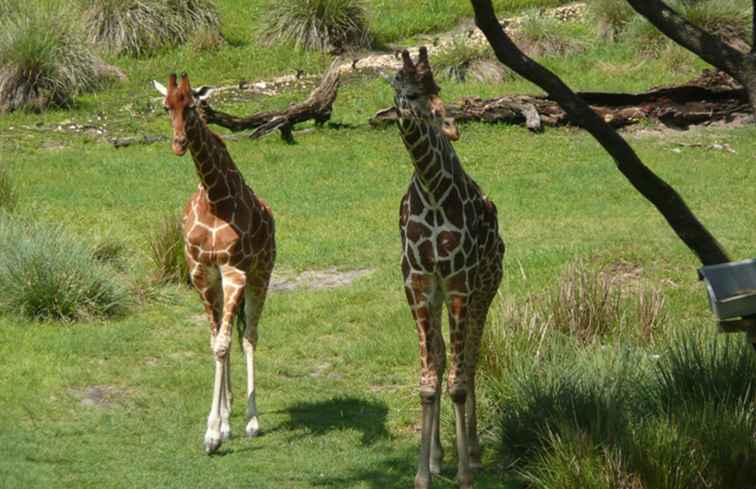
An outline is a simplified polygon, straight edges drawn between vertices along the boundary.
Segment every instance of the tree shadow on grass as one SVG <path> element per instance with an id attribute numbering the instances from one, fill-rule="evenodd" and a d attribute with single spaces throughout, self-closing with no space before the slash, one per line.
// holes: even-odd
<path id="1" fill-rule="evenodd" d="M 309 402 L 299 402 L 287 408 L 284 412 L 288 414 L 290 419 L 282 424 L 284 428 L 292 430 L 304 429 L 308 432 L 306 436 L 316 435 L 323 435 L 331 431 L 348 430 L 359 430 L 362 434 L 362 446 L 368 446 L 382 438 L 387 438 L 389 434 L 385 426 L 388 409 L 386 404 L 382 401 L 368 400 L 351 397 L 339 397 L 333 399 Z"/>
<path id="2" fill-rule="evenodd" d="M 379 461 L 355 469 L 344 475 L 312 480 L 312 486 L 342 488 L 367 487 L 371 489 L 404 489 L 413 487 L 417 468 L 418 447 L 413 446 L 409 448 L 403 448 L 387 451 L 387 456 Z M 501 468 L 490 466 L 474 473 L 475 488 L 480 489 L 523 489 L 524 486 L 517 484 L 510 475 L 504 472 Z M 433 475 L 432 486 L 437 489 L 457 489 L 456 476 L 456 459 L 451 453 L 445 457 L 441 475 Z"/>
<path id="3" fill-rule="evenodd" d="M 401 450 L 399 454 L 395 453 L 377 463 L 351 471 L 345 475 L 318 479 L 312 481 L 313 485 L 317 486 L 350 488 L 363 485 L 373 489 L 409 488 L 414 486 L 414 481 L 416 469 L 416 454 L 409 450 Z M 438 485 L 439 480 L 434 480 L 434 487 Z"/>

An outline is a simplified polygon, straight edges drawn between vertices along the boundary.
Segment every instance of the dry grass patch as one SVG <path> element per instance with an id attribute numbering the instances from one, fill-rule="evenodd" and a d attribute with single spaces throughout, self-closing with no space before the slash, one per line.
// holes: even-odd
<path id="1" fill-rule="evenodd" d="M 126 54 L 134 56 L 140 56 L 148 54 L 159 48 L 182 44 L 190 40 L 192 36 L 199 32 L 205 31 L 219 36 L 220 22 L 213 2 L 209 0 L 172 0 L 168 2 L 159 0 L 88 0 L 84 16 L 84 23 L 87 27 L 87 37 L 91 43 L 115 54 Z"/>

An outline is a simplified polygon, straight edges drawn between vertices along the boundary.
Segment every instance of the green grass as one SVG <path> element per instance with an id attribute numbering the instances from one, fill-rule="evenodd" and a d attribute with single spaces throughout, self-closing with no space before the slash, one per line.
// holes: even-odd
<path id="1" fill-rule="evenodd" d="M 377 110 L 391 104 L 392 91 L 383 80 L 369 75 L 347 80 L 339 90 L 332 120 L 349 126 L 339 130 L 302 125 L 293 146 L 276 139 L 228 141 L 229 150 L 252 188 L 270 204 L 277 221 L 277 270 L 289 274 L 309 270 L 370 268 L 374 271 L 348 288 L 271 293 L 261 322 L 258 355 L 258 400 L 264 437 L 243 439 L 242 369 L 238 347 L 232 348 L 232 379 L 237 401 L 232 418 L 233 438 L 218 457 L 207 457 L 201 449 L 213 379 L 208 325 L 195 291 L 173 284 L 153 285 L 153 231 L 168 209 L 181 209 L 198 184 L 191 158 L 173 156 L 168 142 L 115 149 L 97 134 L 56 131 L 57 124 L 88 123 L 106 129 L 108 136 L 169 135 L 170 123 L 148 82 L 172 71 L 188 70 L 194 85 L 235 83 L 305 70 L 320 73 L 330 57 L 283 47 L 262 48 L 258 38 L 266 3 L 226 0 L 217 2 L 225 42 L 208 49 L 186 46 L 158 51 L 149 58 L 110 57 L 129 77 L 109 90 L 78 97 L 73 109 L 0 116 L 0 166 L 12 174 L 19 218 L 55 223 L 89 247 L 127 288 L 132 300 L 126 313 L 112 320 L 94 319 L 74 325 L 51 321 L 33 323 L 15 312 L 0 315 L 0 387 L 0 487 L 154 487 L 387 488 L 412 487 L 418 446 L 417 339 L 401 286 L 399 266 L 398 204 L 411 176 L 411 164 L 395 129 L 372 130 L 365 121 Z M 698 264 L 655 210 L 633 191 L 596 143 L 577 129 L 548 130 L 539 136 L 516 127 L 466 124 L 455 146 L 465 166 L 498 205 L 502 235 L 507 243 L 504 283 L 490 314 L 489 342 L 480 391 L 485 470 L 475 478 L 479 488 L 522 487 L 523 479 L 564 487 L 571 479 L 586 487 L 601 487 L 600 481 L 657 480 L 680 458 L 676 445 L 692 451 L 702 444 L 715 447 L 718 459 L 689 457 L 692 462 L 725 467 L 752 438 L 753 407 L 728 401 L 741 395 L 752 367 L 735 347 L 715 360 L 705 349 L 716 328 L 695 270 Z M 644 161 L 672 184 L 735 259 L 753 256 L 753 216 L 742 205 L 753 177 L 756 128 L 742 128 L 627 136 Z M 665 298 L 665 318 L 649 339 L 620 332 L 581 346 L 568 334 L 542 329 L 543 319 L 523 305 L 555 288 L 564 269 L 577 260 L 602 269 L 638 268 L 641 281 L 661 290 Z M 577 89 L 635 91 L 692 78 L 705 65 L 696 59 L 675 71 L 660 57 L 641 57 L 633 44 L 591 42 L 597 34 L 587 26 L 573 28 L 577 40 L 591 47 L 567 56 L 543 54 L 538 58 Z M 529 465 L 508 471 L 513 454 L 500 445 L 501 413 L 523 408 L 521 392 L 546 392 L 554 385 L 583 415 L 577 430 L 566 420 L 549 434 L 522 435 Z M 401 14 L 390 20 L 400 2 L 375 2 L 372 27 L 387 42 L 417 42 L 403 37 L 444 29 L 470 16 L 466 2 L 432 2 L 440 13 L 427 20 L 423 2 L 401 2 Z M 639 444 L 603 449 L 607 433 L 631 420 L 590 416 L 609 412 L 626 392 L 635 404 L 664 413 L 636 426 Z M 500 83 L 442 81 L 443 99 L 539 91 L 517 77 Z M 284 106 L 309 92 L 306 87 L 276 96 L 214 103 L 219 109 L 240 114 Z M 444 471 L 433 487 L 454 488 L 453 416 L 446 397 L 442 417 L 446 457 Z M 583 461 L 596 481 L 574 478 L 567 465 L 572 460 Z M 751 459 L 744 457 L 743 472 L 732 471 L 729 488 L 750 474 Z M 501 2 L 495 5 L 513 11 L 542 2 Z M 703 438 L 695 423 L 723 433 L 721 437 Z M 704 149 L 713 142 L 730 144 L 736 153 Z M 85 399 L 92 388 L 105 398 L 100 406 Z M 685 406 L 665 411 L 671 399 L 687 399 Z M 677 339 L 696 331 L 688 351 Z M 727 401 L 700 402 L 714 392 Z M 726 436 L 739 442 L 729 448 L 719 442 Z M 558 468 L 551 478 L 541 468 Z"/>

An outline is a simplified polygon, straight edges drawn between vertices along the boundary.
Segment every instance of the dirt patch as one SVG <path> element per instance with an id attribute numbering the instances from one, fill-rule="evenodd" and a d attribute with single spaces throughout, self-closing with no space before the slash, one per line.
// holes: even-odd
<path id="1" fill-rule="evenodd" d="M 275 291 L 313 290 L 346 287 L 352 284 L 356 280 L 372 273 L 375 269 L 360 269 L 344 271 L 339 271 L 333 268 L 318 270 L 307 270 L 298 274 L 294 274 L 285 272 L 274 272 L 270 286 L 270 290 Z"/>
<path id="2" fill-rule="evenodd" d="M 640 278 L 643 272 L 643 267 L 639 265 L 623 259 L 622 259 L 610 263 L 601 269 L 601 273 L 610 285 L 611 284 L 621 286 L 630 283 L 637 282 Z"/>
<path id="3" fill-rule="evenodd" d="M 127 391 L 111 385 L 94 385 L 80 388 L 70 388 L 67 392 L 71 395 L 80 399 L 80 405 L 89 407 L 108 408 L 114 404 L 125 399 L 128 395 Z"/>

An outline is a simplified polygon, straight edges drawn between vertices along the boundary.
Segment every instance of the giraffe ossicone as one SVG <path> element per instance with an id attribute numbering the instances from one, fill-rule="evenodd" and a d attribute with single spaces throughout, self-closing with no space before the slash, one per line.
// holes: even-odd
<path id="1" fill-rule="evenodd" d="M 453 120 L 448 117 L 429 63 L 427 49 L 421 46 L 416 64 L 407 50 L 402 53 L 403 66 L 390 82 L 395 91 L 395 105 L 398 111 L 400 135 L 412 159 L 415 170 L 408 189 L 401 202 L 399 223 L 402 245 L 401 265 L 406 296 L 417 328 L 420 344 L 420 392 L 422 411 L 421 445 L 415 484 L 417 489 L 430 488 L 432 473 L 439 473 L 443 454 L 440 441 L 439 422 L 442 377 L 446 368 L 446 348 L 442 333 L 441 312 L 445 303 L 449 319 L 451 364 L 447 381 L 448 390 L 454 404 L 458 461 L 458 482 L 463 489 L 472 488 L 471 466 L 480 466 L 480 447 L 478 439 L 475 394 L 475 371 L 488 310 L 501 282 L 504 245 L 498 231 L 497 209 L 463 168 L 451 143 L 459 138 L 459 132 Z"/>
<path id="2" fill-rule="evenodd" d="M 169 76 L 167 87 L 154 80 L 154 88 L 164 96 L 164 106 L 170 117 L 173 131 L 172 150 L 180 157 L 189 150 L 201 183 L 186 205 L 183 216 L 183 229 L 186 257 L 193 285 L 197 290 L 210 323 L 211 345 L 215 362 L 215 376 L 212 401 L 205 438 L 205 448 L 208 453 L 214 453 L 224 440 L 230 437 L 231 388 L 230 383 L 230 344 L 234 320 L 239 316 L 237 324 L 240 329 L 247 370 L 247 434 L 253 436 L 259 434 L 259 420 L 257 416 L 254 359 L 257 341 L 257 328 L 265 301 L 276 254 L 274 219 L 269 206 L 251 190 L 232 159 L 222 139 L 209 129 L 198 106 L 198 102 L 213 93 L 209 86 L 192 91 L 188 76 L 184 73 L 179 80 L 175 74 Z"/>

